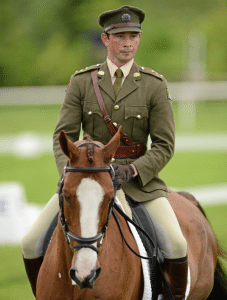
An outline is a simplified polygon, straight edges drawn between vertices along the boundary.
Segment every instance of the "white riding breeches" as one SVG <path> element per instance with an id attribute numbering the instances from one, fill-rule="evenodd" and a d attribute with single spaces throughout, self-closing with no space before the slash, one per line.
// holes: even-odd
<path id="1" fill-rule="evenodd" d="M 187 242 L 183 235 L 177 219 L 175 214 L 168 200 L 164 196 L 150 201 L 141 202 L 147 210 L 154 224 L 155 229 L 157 234 L 158 244 L 162 253 L 165 258 L 171 259 L 175 259 L 185 257 L 187 253 Z"/>
<path id="2" fill-rule="evenodd" d="M 35 222 L 31 227 L 27 234 L 23 237 L 22 242 L 22 250 L 24 258 L 30 259 L 37 258 L 41 256 L 43 256 L 43 246 L 45 235 L 54 217 L 57 213 L 59 210 L 59 204 L 58 195 L 56 192 L 46 205 Z"/>

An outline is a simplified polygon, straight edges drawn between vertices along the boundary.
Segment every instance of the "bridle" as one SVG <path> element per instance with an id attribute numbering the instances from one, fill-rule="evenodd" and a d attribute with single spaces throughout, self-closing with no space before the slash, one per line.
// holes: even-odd
<path id="1" fill-rule="evenodd" d="M 101 246 L 108 225 L 109 219 L 112 213 L 114 204 L 115 195 L 111 200 L 109 206 L 109 210 L 106 222 L 102 228 L 101 232 L 94 236 L 93 237 L 85 238 L 78 236 L 69 230 L 66 222 L 64 212 L 63 197 L 62 192 L 64 184 L 64 175 L 68 172 L 78 172 L 89 173 L 108 172 L 111 174 L 112 180 L 114 180 L 115 174 L 112 164 L 106 167 L 75 167 L 69 166 L 69 160 L 66 167 L 65 165 L 64 169 L 64 174 L 61 180 L 60 188 L 59 193 L 59 201 L 60 211 L 58 217 L 58 219 L 63 231 L 67 242 L 70 246 L 73 252 L 74 252 L 83 248 L 89 248 L 93 250 L 99 254 L 99 249 L 92 245 L 93 244 L 100 240 L 99 247 Z M 99 148 L 103 148 L 101 146 L 93 142 L 88 141 L 77 146 L 78 148 L 87 146 L 88 145 L 92 145 Z M 73 247 L 70 240 L 76 241 L 79 245 Z"/>

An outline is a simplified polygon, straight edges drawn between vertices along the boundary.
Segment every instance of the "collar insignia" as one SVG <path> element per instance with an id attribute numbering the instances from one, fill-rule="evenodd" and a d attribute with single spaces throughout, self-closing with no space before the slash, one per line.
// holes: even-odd
<path id="1" fill-rule="evenodd" d="M 137 72 L 133 74 L 133 77 L 136 78 L 140 77 L 140 73 L 138 72 Z"/>
<path id="2" fill-rule="evenodd" d="M 105 72 L 103 71 L 99 71 L 98 74 L 100 76 L 104 76 Z"/>

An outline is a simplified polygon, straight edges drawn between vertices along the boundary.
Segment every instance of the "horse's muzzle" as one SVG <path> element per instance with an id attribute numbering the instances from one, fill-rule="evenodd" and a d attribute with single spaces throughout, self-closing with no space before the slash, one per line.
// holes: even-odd
<path id="1" fill-rule="evenodd" d="M 96 280 L 99 275 L 101 271 L 101 267 L 99 266 L 91 270 L 90 274 L 87 276 L 82 280 L 80 279 L 76 276 L 77 270 L 72 268 L 70 270 L 70 276 L 73 281 L 77 284 L 80 289 L 89 288 L 89 289 L 93 289 L 95 280 Z"/>

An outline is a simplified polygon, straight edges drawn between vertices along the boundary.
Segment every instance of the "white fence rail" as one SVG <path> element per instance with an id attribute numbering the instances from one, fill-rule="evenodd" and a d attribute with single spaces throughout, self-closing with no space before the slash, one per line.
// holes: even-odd
<path id="1" fill-rule="evenodd" d="M 187 82 L 173 82 L 169 83 L 169 89 L 173 101 L 179 101 L 179 106 L 178 113 L 180 126 L 183 128 L 189 128 L 193 129 L 196 125 L 196 102 L 206 100 L 227 100 L 227 81 L 218 81 L 214 82 L 202 81 L 191 81 Z M 27 105 L 60 104 L 63 102 L 66 86 L 37 86 L 35 87 L 6 87 L 0 88 L 0 106 L 15 105 Z"/>
<path id="2" fill-rule="evenodd" d="M 61 104 L 64 98 L 66 86 L 37 86 L 35 87 L 4 87 L 0 88 L 0 105 L 22 105 L 55 104 Z M 196 82 L 191 81 L 191 82 L 169 82 L 169 88 L 173 101 L 190 101 L 213 100 L 227 100 L 227 81 L 218 81 L 214 82 L 202 81 Z"/>

